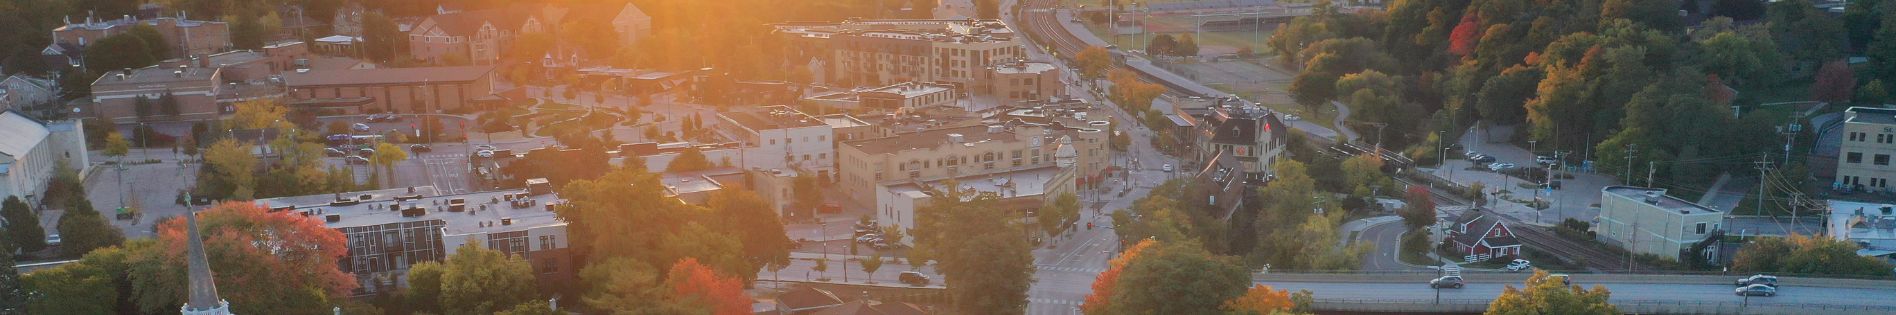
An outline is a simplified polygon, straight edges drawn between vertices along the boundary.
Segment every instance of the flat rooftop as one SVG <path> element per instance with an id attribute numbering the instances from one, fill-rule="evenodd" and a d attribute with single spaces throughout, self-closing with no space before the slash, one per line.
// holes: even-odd
<path id="1" fill-rule="evenodd" d="M 953 86 L 942 84 L 934 84 L 914 82 L 901 82 L 892 85 L 870 89 L 863 92 L 870 92 L 887 93 L 900 95 L 905 98 L 910 98 L 937 93 L 948 92 L 953 90 Z"/>
<path id="2" fill-rule="evenodd" d="M 1896 241 L 1896 205 L 1886 204 L 1832 200 L 1827 202 L 1831 210 L 1828 220 L 1830 236 L 1834 238 L 1870 242 L 1874 245 Z M 1883 250 L 1896 250 L 1896 246 L 1892 246 Z"/>
<path id="3" fill-rule="evenodd" d="M 985 193 L 995 193 L 1004 198 L 1044 196 L 1055 183 L 1051 182 L 1061 171 L 1060 167 L 1049 166 L 1045 167 L 982 175 L 968 176 L 953 179 L 959 188 Z M 926 195 L 926 190 L 912 182 L 888 185 L 890 193 L 908 195 L 912 197 Z M 950 178 L 925 182 L 929 186 L 947 185 Z"/>
<path id="4" fill-rule="evenodd" d="M 1846 110 L 1847 122 L 1852 123 L 1887 124 L 1896 124 L 1896 109 L 1891 109 L 1868 107 L 1851 107 Z"/>
<path id="5" fill-rule="evenodd" d="M 1011 41 L 1014 31 L 1000 20 L 935 19 L 897 19 L 895 20 L 856 20 L 837 22 L 793 23 L 784 23 L 773 25 L 775 32 L 810 38 L 833 38 L 839 36 L 856 36 L 924 41 L 969 43 Z"/>
<path id="6" fill-rule="evenodd" d="M 287 86 L 368 85 L 471 82 L 490 75 L 494 70 L 495 66 L 453 66 L 447 67 L 396 68 L 386 68 L 355 70 L 315 70 L 302 73 L 287 73 L 283 75 Z"/>
<path id="7" fill-rule="evenodd" d="M 1041 62 L 1015 62 L 996 65 L 991 67 L 998 73 L 1009 74 L 1034 73 L 1034 74 L 1052 71 L 1058 68 L 1052 64 Z"/>
<path id="8" fill-rule="evenodd" d="M 789 107 L 780 105 L 764 106 L 758 111 L 728 112 L 718 114 L 746 128 L 757 131 L 822 126 L 826 125 L 823 121 Z"/>
<path id="9" fill-rule="evenodd" d="M 128 85 L 143 88 L 153 85 L 164 85 L 160 88 L 188 88 L 193 87 L 216 86 L 211 80 L 217 75 L 219 69 L 198 67 L 170 67 L 151 66 L 143 68 L 134 69 L 129 72 L 121 70 L 108 72 L 93 82 L 93 86 L 98 87 L 124 86 Z M 118 76 L 124 74 L 123 79 Z"/>
<path id="10" fill-rule="evenodd" d="M 1657 195 L 1650 199 L 1656 203 L 1648 202 L 1647 204 L 1656 206 L 1663 209 L 1676 211 L 1686 214 L 1697 214 L 1720 213 L 1721 211 L 1668 195 L 1664 189 L 1623 186 L 1610 186 L 1602 189 L 1606 193 L 1618 195 L 1637 200 L 1646 200 L 1647 197 Z"/>
<path id="11" fill-rule="evenodd" d="M 844 128 L 869 126 L 870 124 L 847 114 L 832 114 L 817 117 L 820 119 L 826 124 L 833 128 Z"/>
<path id="12" fill-rule="evenodd" d="M 706 170 L 686 172 L 669 172 L 661 174 L 660 182 L 674 195 L 711 191 L 722 189 L 723 185 L 710 176 L 742 174 L 742 169 L 734 167 L 721 167 Z"/>
<path id="13" fill-rule="evenodd" d="M 901 134 L 889 137 L 859 140 L 844 142 L 844 145 L 854 147 L 868 154 L 884 154 L 919 149 L 934 148 L 950 141 L 951 135 L 961 135 L 961 143 L 969 145 L 992 141 L 1011 141 L 1017 138 L 1013 131 L 989 132 L 987 125 L 974 125 L 962 127 L 937 129 Z"/>
<path id="14" fill-rule="evenodd" d="M 531 200 L 532 205 L 520 208 L 513 207 L 504 196 L 509 195 L 521 196 L 526 194 L 525 190 L 509 190 L 448 195 L 439 195 L 434 187 L 416 187 L 412 193 L 406 188 L 387 189 L 370 191 L 262 199 L 257 202 L 273 209 L 293 207 L 293 211 L 306 212 L 312 219 L 323 220 L 329 215 L 340 215 L 338 222 L 324 222 L 327 227 L 337 228 L 380 225 L 394 223 L 440 220 L 445 223 L 443 234 L 452 235 L 516 231 L 539 227 L 566 225 L 546 206 L 563 201 L 553 193 L 526 196 L 524 200 Z M 416 208 L 424 209 L 425 214 L 415 217 L 404 217 L 399 209 Z M 449 202 L 457 199 L 465 202 L 465 212 L 451 212 Z M 511 225 L 500 225 L 501 219 L 511 219 Z M 337 202 L 339 197 L 354 202 Z"/>

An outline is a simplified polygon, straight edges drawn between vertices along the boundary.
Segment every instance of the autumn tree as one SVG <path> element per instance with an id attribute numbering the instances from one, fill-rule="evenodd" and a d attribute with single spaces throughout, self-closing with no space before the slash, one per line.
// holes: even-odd
<path id="1" fill-rule="evenodd" d="M 1216 256 L 1206 251 L 1200 245 L 1188 243 L 1168 244 L 1151 249 L 1129 262 L 1120 273 L 1117 287 L 1112 290 L 1111 309 L 1103 314 L 1220 314 L 1225 302 L 1241 296 L 1252 281 L 1244 267 L 1231 257 Z"/>
<path id="2" fill-rule="evenodd" d="M 1076 195 L 1068 192 L 1060 195 L 1050 202 L 1042 206 L 1036 213 L 1038 217 L 1036 222 L 1047 235 L 1058 235 L 1074 220 L 1078 219 L 1081 205 Z"/>
<path id="3" fill-rule="evenodd" d="M 716 167 L 704 154 L 701 150 L 694 148 L 689 148 L 682 152 L 667 165 L 665 171 L 670 172 L 684 172 L 704 170 L 710 169 Z"/>
<path id="4" fill-rule="evenodd" d="M 1108 268 L 1097 276 L 1091 287 L 1091 293 L 1085 299 L 1081 307 L 1087 314 L 1105 314 L 1110 310 L 1114 309 L 1112 298 L 1118 288 L 1120 276 L 1128 264 L 1134 259 L 1140 256 L 1150 248 L 1157 246 L 1158 240 L 1149 239 L 1143 239 L 1124 250 L 1115 257 L 1108 261 Z"/>
<path id="5" fill-rule="evenodd" d="M 66 257 L 78 257 L 99 248 L 115 246 L 123 242 L 125 238 L 120 230 L 114 226 L 100 213 L 93 209 L 90 202 L 76 195 L 67 201 L 65 213 L 58 218 L 57 229 L 60 233 L 62 241 L 61 250 Z"/>
<path id="6" fill-rule="evenodd" d="M 200 168 L 199 180 L 197 188 L 199 195 L 218 197 L 225 197 L 238 200 L 248 200 L 254 198 L 256 185 L 254 173 L 259 162 L 252 153 L 249 145 L 241 144 L 232 139 L 223 139 L 213 144 L 204 154 L 204 167 Z"/>
<path id="7" fill-rule="evenodd" d="M 708 310 L 710 314 L 721 315 L 740 315 L 751 314 L 752 299 L 744 291 L 740 278 L 723 275 L 691 258 L 686 258 L 673 264 L 663 286 L 670 288 L 673 302 L 686 305 L 696 306 L 695 309 Z"/>
<path id="8" fill-rule="evenodd" d="M 957 189 L 958 184 L 941 185 L 950 189 L 935 193 L 934 200 L 915 211 L 917 227 L 912 230 L 916 250 L 925 252 L 927 257 L 938 262 L 937 269 L 944 276 L 952 307 L 963 313 L 976 314 L 1019 314 L 1025 311 L 1027 291 L 1032 282 L 1033 267 L 1032 246 L 1027 240 L 1022 225 L 1014 220 L 995 220 L 1010 216 L 995 195 Z"/>
<path id="9" fill-rule="evenodd" d="M 36 252 L 45 248 L 46 233 L 40 225 L 40 219 L 36 212 L 31 210 L 30 206 L 16 196 L 8 196 L 3 203 L 0 203 L 0 216 L 10 223 L 6 227 L 6 235 L 14 249 L 24 252 Z"/>
<path id="10" fill-rule="evenodd" d="M 510 309 L 517 305 L 534 300 L 538 292 L 532 268 L 523 257 L 510 255 L 470 243 L 462 246 L 444 262 L 440 282 L 440 302 L 444 312 L 454 314 L 483 314 Z"/>
<path id="11" fill-rule="evenodd" d="M 229 125 L 236 129 L 254 129 L 277 128 L 287 126 L 285 121 L 288 110 L 284 106 L 273 99 L 264 98 L 236 103 L 234 112 L 229 120 Z"/>
<path id="12" fill-rule="evenodd" d="M 409 159 L 409 154 L 399 146 L 388 142 L 384 142 L 377 145 L 374 152 L 369 158 L 369 163 L 381 167 L 379 171 L 375 175 L 387 173 L 386 179 L 390 188 L 396 186 L 394 168 L 395 164 Z"/>
<path id="13" fill-rule="evenodd" d="M 1856 80 L 1854 73 L 1847 63 L 1841 60 L 1824 63 L 1815 76 L 1815 81 L 1811 87 L 1812 98 L 1819 101 L 1830 103 L 1847 103 L 1855 93 Z"/>
<path id="14" fill-rule="evenodd" d="M 1480 36 L 1479 29 L 1481 25 L 1479 18 L 1476 14 L 1463 14 L 1459 23 L 1455 26 L 1450 35 L 1450 43 L 1448 51 L 1457 56 L 1467 56 L 1472 53 L 1477 42 Z"/>
<path id="15" fill-rule="evenodd" d="M 1107 69 L 1111 68 L 1114 62 L 1109 52 L 1103 47 L 1090 46 L 1077 54 L 1075 58 L 1079 69 L 1079 75 L 1083 78 L 1090 80 L 1097 79 L 1105 75 Z"/>
<path id="16" fill-rule="evenodd" d="M 1550 277 L 1546 271 L 1537 269 L 1524 283 L 1521 289 L 1509 284 L 1498 298 L 1492 301 L 1485 314 L 1496 315 L 1531 314 L 1621 314 L 1609 301 L 1611 293 L 1603 286 L 1595 285 L 1593 289 L 1586 289 L 1579 286 L 1569 286 L 1558 280 Z"/>
<path id="17" fill-rule="evenodd" d="M 864 277 L 870 283 L 874 283 L 873 277 L 875 272 L 880 269 L 883 264 L 885 263 L 881 253 L 874 253 L 871 258 L 858 260 L 862 268 L 868 275 Z"/>
<path id="18" fill-rule="evenodd" d="M 1223 304 L 1225 310 L 1239 313 L 1233 315 L 1270 315 L 1291 310 L 1296 304 L 1291 298 L 1290 293 L 1284 290 L 1274 290 L 1271 286 L 1259 284 L 1254 286 L 1247 290 L 1240 296 L 1227 301 Z"/>
<path id="19" fill-rule="evenodd" d="M 1415 185 L 1408 188 L 1405 194 L 1405 208 L 1400 212 L 1405 224 L 1413 231 L 1419 231 L 1436 223 L 1437 219 L 1437 210 L 1433 200 L 1432 191 L 1428 186 Z"/>
<path id="20" fill-rule="evenodd" d="M 1857 245 L 1848 241 L 1830 238 L 1801 235 L 1792 235 L 1788 237 L 1756 238 L 1739 250 L 1732 264 L 1732 271 L 1746 273 L 1773 273 L 1813 275 L 1888 277 L 1893 273 L 1891 264 L 1875 258 L 1856 255 Z"/>
<path id="21" fill-rule="evenodd" d="M 1186 57 L 1197 56 L 1200 49 L 1194 37 L 1190 34 L 1184 34 L 1179 37 L 1176 47 L 1172 49 L 1171 54 L 1177 56 Z"/>
<path id="22" fill-rule="evenodd" d="M 130 146 L 129 141 L 120 133 L 114 131 L 105 135 L 105 145 L 103 153 L 108 156 L 117 158 L 121 158 L 128 154 Z"/>
<path id="23" fill-rule="evenodd" d="M 744 258 L 749 262 L 752 269 L 772 264 L 785 265 L 789 263 L 789 252 L 796 245 L 786 235 L 785 229 L 776 212 L 772 210 L 772 205 L 754 192 L 746 190 L 721 190 L 713 193 L 706 204 L 711 211 L 711 216 L 720 219 L 716 221 L 718 229 L 734 235 L 742 245 Z M 748 280 L 756 276 L 755 272 L 737 275 L 742 279 Z"/>
<path id="24" fill-rule="evenodd" d="M 1146 44 L 1145 51 L 1147 55 L 1156 56 L 1167 56 L 1175 54 L 1179 45 L 1177 39 L 1169 34 L 1160 34 L 1155 36 Z"/>
<path id="25" fill-rule="evenodd" d="M 445 272 L 444 266 L 440 262 L 429 261 L 412 264 L 407 273 L 407 288 L 404 295 L 407 305 L 417 311 L 436 313 L 442 312 L 441 304 L 442 296 L 442 279 Z"/>
<path id="26" fill-rule="evenodd" d="M 216 271 L 219 293 L 232 304 L 234 314 L 282 314 L 314 309 L 325 309 L 335 304 L 332 298 L 345 297 L 358 286 L 354 277 L 340 271 L 337 262 L 348 250 L 345 238 L 340 232 L 292 211 L 270 212 L 263 205 L 246 202 L 226 202 L 198 212 L 200 230 L 211 269 Z M 132 254 L 130 275 L 139 310 L 149 313 L 175 311 L 186 297 L 186 225 L 184 219 L 175 217 L 157 223 L 158 244 L 149 250 Z"/>

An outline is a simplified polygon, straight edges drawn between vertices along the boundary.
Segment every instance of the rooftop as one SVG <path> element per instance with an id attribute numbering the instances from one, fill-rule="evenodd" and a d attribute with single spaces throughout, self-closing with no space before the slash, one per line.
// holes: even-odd
<path id="1" fill-rule="evenodd" d="M 491 74 L 495 68 L 494 66 L 458 66 L 454 67 L 388 68 L 357 70 L 314 70 L 302 73 L 287 73 L 282 76 L 288 86 L 363 85 L 395 84 L 425 82 L 463 82 L 474 81 Z"/>
<path id="2" fill-rule="evenodd" d="M 547 207 L 562 200 L 555 194 L 528 195 L 524 190 L 509 190 L 451 195 L 438 195 L 434 187 L 415 187 L 413 191 L 402 188 L 346 193 L 274 198 L 256 201 L 274 209 L 290 207 L 295 211 L 303 212 L 316 219 L 326 219 L 333 215 L 338 220 L 324 223 L 328 227 L 337 228 L 438 220 L 445 223 L 443 234 L 453 235 L 515 231 L 538 227 L 566 225 Z M 418 216 L 403 216 L 404 212 L 393 209 L 417 209 L 424 211 Z M 451 205 L 458 201 L 464 203 L 464 211 L 453 212 Z M 511 203 L 507 200 L 523 197 L 525 202 Z M 501 224 L 504 218 L 511 224 Z"/>
<path id="3" fill-rule="evenodd" d="M 46 125 L 13 111 L 0 112 L 0 134 L 7 135 L 0 138 L 0 156 L 18 156 L 23 155 L 44 140 L 50 132 Z"/>
<path id="4" fill-rule="evenodd" d="M 1007 74 L 1030 73 L 1043 73 L 1048 71 L 1052 71 L 1058 68 L 1052 64 L 1043 62 L 1010 62 L 989 67 L 999 73 Z"/>
<path id="5" fill-rule="evenodd" d="M 809 115 L 796 110 L 787 106 L 774 105 L 762 107 L 759 111 L 733 112 L 726 112 L 718 114 L 740 125 L 754 131 L 824 126 L 825 122 Z"/>
<path id="6" fill-rule="evenodd" d="M 128 85 L 140 88 L 181 88 L 212 86 L 216 85 L 212 80 L 220 70 L 215 68 L 191 67 L 167 67 L 151 66 L 128 71 L 110 71 L 96 80 L 92 85 L 96 88 L 104 86 L 121 86 Z M 160 87 L 150 85 L 165 85 Z"/>
<path id="7" fill-rule="evenodd" d="M 854 127 L 869 126 L 870 124 L 847 114 L 830 114 L 817 117 L 832 128 L 847 128 Z"/>
<path id="8" fill-rule="evenodd" d="M 972 125 L 963 127 L 936 129 L 917 132 L 899 134 L 889 137 L 850 141 L 844 142 L 844 145 L 854 147 L 868 154 L 885 154 L 909 150 L 924 149 L 932 149 L 950 141 L 955 137 L 960 137 L 960 142 L 969 145 L 991 141 L 1013 141 L 1017 135 L 1011 130 L 996 132 L 991 132 L 988 126 L 982 125 Z"/>
<path id="9" fill-rule="evenodd" d="M 866 90 L 862 92 L 888 93 L 900 95 L 905 98 L 910 98 L 937 93 L 953 91 L 953 85 L 915 82 L 901 82 L 890 85 Z"/>
<path id="10" fill-rule="evenodd" d="M 1641 200 L 1648 204 L 1664 209 L 1676 211 L 1682 214 L 1711 214 L 1720 213 L 1721 211 L 1668 195 L 1664 189 L 1623 186 L 1610 186 L 1603 188 L 1603 192 L 1617 195 L 1636 200 Z"/>
<path id="11" fill-rule="evenodd" d="M 1831 236 L 1835 238 L 1865 242 L 1869 242 L 1873 245 L 1889 242 L 1896 242 L 1896 205 L 1832 200 L 1827 203 L 1831 209 L 1828 221 Z M 1885 250 L 1896 250 L 1896 244 L 1890 244 L 1888 248 L 1879 248 Z"/>
<path id="12" fill-rule="evenodd" d="M 1851 107 L 1846 110 L 1847 122 L 1852 123 L 1887 124 L 1896 124 L 1896 109 L 1890 109 L 1867 107 Z"/>
<path id="13" fill-rule="evenodd" d="M 721 167 L 706 170 L 686 172 L 668 172 L 661 175 L 660 181 L 673 196 L 678 195 L 701 192 L 713 191 L 722 189 L 723 185 L 710 176 L 722 175 L 741 174 L 743 169 L 732 167 Z"/>
<path id="14" fill-rule="evenodd" d="M 1046 166 L 1038 168 L 960 177 L 960 178 L 934 180 L 926 182 L 926 186 L 943 186 L 953 179 L 960 189 L 971 190 L 982 193 L 994 193 L 1003 198 L 1028 197 L 1045 195 L 1055 184 L 1053 180 L 1063 171 L 1057 166 Z M 888 191 L 892 194 L 903 194 L 913 196 L 926 195 L 928 191 L 913 183 L 889 184 Z"/>
<path id="15" fill-rule="evenodd" d="M 776 32 L 802 37 L 817 38 L 832 38 L 840 36 L 856 36 L 910 40 L 969 43 L 1007 41 L 1012 39 L 1013 30 L 1000 20 L 979 20 L 957 19 L 941 20 L 923 19 L 911 20 L 852 20 L 839 22 L 787 23 L 773 25 Z"/>

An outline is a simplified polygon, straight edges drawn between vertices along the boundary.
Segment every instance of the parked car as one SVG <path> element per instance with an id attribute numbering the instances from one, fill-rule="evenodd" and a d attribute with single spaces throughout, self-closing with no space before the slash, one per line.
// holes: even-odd
<path id="1" fill-rule="evenodd" d="M 1531 264 L 1528 260 L 1522 259 L 1515 259 L 1505 266 L 1503 270 L 1512 271 L 1521 271 L 1528 270 L 1532 268 Z"/>
<path id="2" fill-rule="evenodd" d="M 865 244 L 870 243 L 876 240 L 880 240 L 879 235 L 872 233 L 866 234 L 859 236 L 855 240 L 856 242 Z"/>
<path id="3" fill-rule="evenodd" d="M 432 152 L 432 148 L 430 146 L 423 144 L 413 144 L 408 147 L 412 152 L 419 153 L 425 153 Z"/>
<path id="4" fill-rule="evenodd" d="M 1481 154 L 1477 154 L 1470 160 L 1475 163 L 1480 164 L 1492 163 L 1498 160 L 1492 156 L 1485 155 Z"/>
<path id="5" fill-rule="evenodd" d="M 1168 163 L 1169 164 L 1164 164 L 1162 167 L 1162 171 L 1165 172 L 1170 172 L 1174 171 L 1174 169 L 1172 165 Z"/>
<path id="6" fill-rule="evenodd" d="M 1482 155 L 1478 152 L 1474 151 L 1465 151 L 1463 155 L 1464 155 L 1465 158 L 1473 160 L 1476 156 L 1478 156 Z"/>
<path id="7" fill-rule="evenodd" d="M 492 150 L 481 150 L 476 152 L 476 155 L 482 158 L 491 158 L 495 156 L 495 152 Z"/>
<path id="8" fill-rule="evenodd" d="M 1571 276 L 1567 274 L 1549 274 L 1544 281 L 1551 281 L 1556 280 L 1560 281 L 1564 285 L 1571 285 Z"/>
<path id="9" fill-rule="evenodd" d="M 377 152 L 371 148 L 363 148 L 356 151 L 358 156 L 366 158 L 374 155 Z"/>
<path id="10" fill-rule="evenodd" d="M 347 152 L 337 148 L 325 148 L 325 155 L 329 157 L 343 157 L 348 155 Z"/>
<path id="11" fill-rule="evenodd" d="M 45 246 L 58 246 L 62 244 L 62 237 L 58 234 L 50 234 L 45 237 Z"/>
<path id="12" fill-rule="evenodd" d="M 1430 281 L 1429 284 L 1432 289 L 1451 288 L 1459 289 L 1464 287 L 1463 279 L 1459 276 L 1443 276 Z"/>
<path id="13" fill-rule="evenodd" d="M 367 132 L 371 130 L 370 126 L 366 124 L 362 123 L 356 123 L 352 125 L 352 130 L 358 132 Z"/>
<path id="14" fill-rule="evenodd" d="M 1773 286 L 1758 284 L 1754 284 L 1734 289 L 1734 294 L 1740 296 L 1764 296 L 1769 297 L 1777 295 L 1777 288 Z"/>
<path id="15" fill-rule="evenodd" d="M 1518 165 L 1511 163 L 1493 163 L 1488 166 L 1489 170 L 1496 172 L 1499 172 L 1515 168 Z"/>
<path id="16" fill-rule="evenodd" d="M 382 120 L 388 122 L 397 122 L 402 121 L 402 117 L 396 114 L 385 114 L 382 116 Z"/>
<path id="17" fill-rule="evenodd" d="M 479 150 L 490 150 L 488 151 L 498 150 L 498 148 L 492 145 L 485 144 L 481 144 L 479 145 L 475 145 L 473 148 L 478 151 Z"/>
<path id="18" fill-rule="evenodd" d="M 345 158 L 345 160 L 348 164 L 357 165 L 365 165 L 369 164 L 369 160 L 367 158 L 358 156 L 350 156 Z"/>
<path id="19" fill-rule="evenodd" d="M 1550 156 L 1536 156 L 1536 163 L 1544 165 L 1550 165 L 1558 163 L 1557 160 Z"/>
<path id="20" fill-rule="evenodd" d="M 928 276 L 919 272 L 913 271 L 904 271 L 898 275 L 898 280 L 902 283 L 914 286 L 926 286 L 930 284 L 931 278 Z"/>
<path id="21" fill-rule="evenodd" d="M 1758 274 L 1736 280 L 1735 285 L 1740 287 L 1752 285 L 1764 285 L 1774 287 L 1778 286 L 1778 278 L 1775 276 L 1760 274 Z"/>

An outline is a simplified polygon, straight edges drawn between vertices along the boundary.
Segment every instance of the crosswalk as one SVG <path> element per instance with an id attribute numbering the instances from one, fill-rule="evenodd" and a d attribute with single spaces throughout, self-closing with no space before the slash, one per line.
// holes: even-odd
<path id="1" fill-rule="evenodd" d="M 1080 314 L 1079 307 L 1083 301 L 1034 298 L 1028 298 L 1029 302 L 1026 314 L 1033 315 L 1073 315 Z"/>
<path id="2" fill-rule="evenodd" d="M 1036 265 L 1036 269 L 1039 271 L 1056 271 L 1063 272 L 1086 273 L 1100 273 L 1106 270 L 1103 268 L 1075 267 L 1056 266 L 1040 265 Z"/>

